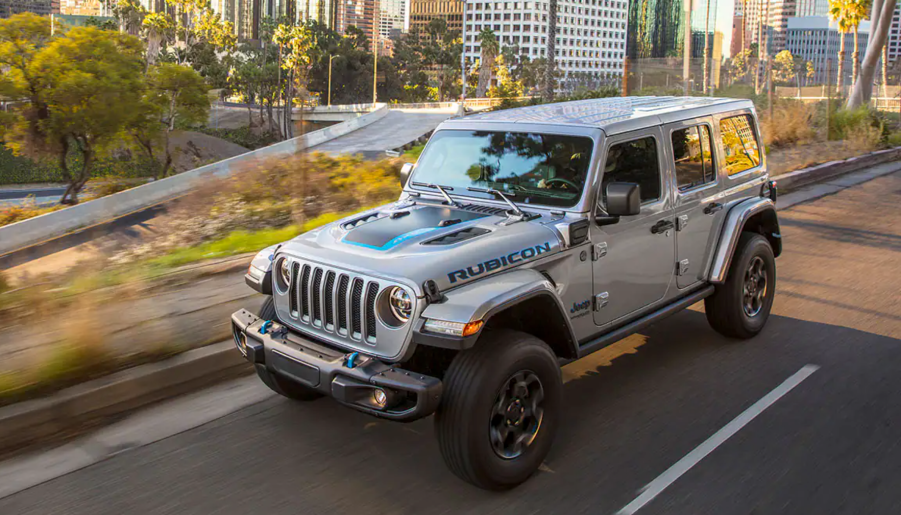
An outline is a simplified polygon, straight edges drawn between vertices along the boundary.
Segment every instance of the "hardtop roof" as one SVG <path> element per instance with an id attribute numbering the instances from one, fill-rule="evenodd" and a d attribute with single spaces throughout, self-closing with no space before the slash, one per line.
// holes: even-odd
<path id="1" fill-rule="evenodd" d="M 450 120 L 441 125 L 468 124 L 473 122 L 562 125 L 593 127 L 604 130 L 608 135 L 719 112 L 743 108 L 754 109 L 750 100 L 709 97 L 611 97 L 522 107 L 475 114 Z"/>

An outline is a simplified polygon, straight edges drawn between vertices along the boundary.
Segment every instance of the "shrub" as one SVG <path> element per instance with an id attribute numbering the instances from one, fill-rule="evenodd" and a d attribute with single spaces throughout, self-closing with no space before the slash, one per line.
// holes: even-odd
<path id="1" fill-rule="evenodd" d="M 32 198 L 21 204 L 0 207 L 0 227 L 24 220 L 29 218 L 61 209 L 64 206 L 58 206 L 40 207 L 36 205 Z"/>
<path id="2" fill-rule="evenodd" d="M 871 110 L 866 106 L 855 110 L 839 109 L 833 113 L 829 127 L 829 140 L 845 140 L 854 148 L 862 150 L 873 150 L 888 138 L 888 125 L 879 113 Z"/>
<path id="3" fill-rule="evenodd" d="M 897 147 L 901 146 L 901 132 L 892 132 L 886 138 L 888 146 L 893 147 Z"/>
<path id="4" fill-rule="evenodd" d="M 66 182 L 59 165 L 54 162 L 45 162 L 35 161 L 23 156 L 16 156 L 0 142 L 0 184 L 18 184 L 56 182 Z M 118 157 L 105 157 L 97 160 L 93 173 L 93 177 L 98 178 L 112 176 L 127 178 L 152 177 L 155 165 L 146 158 L 131 156 L 128 152 Z M 68 159 L 70 166 L 74 168 L 80 167 L 80 157 L 73 152 Z"/>

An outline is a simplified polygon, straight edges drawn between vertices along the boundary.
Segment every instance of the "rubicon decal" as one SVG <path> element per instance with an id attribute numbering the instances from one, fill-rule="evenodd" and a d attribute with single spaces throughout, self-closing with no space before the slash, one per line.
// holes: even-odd
<path id="1" fill-rule="evenodd" d="M 455 283 L 459 280 L 465 280 L 477 277 L 487 272 L 490 272 L 525 261 L 540 255 L 551 251 L 550 241 L 545 243 L 524 249 L 491 259 L 481 263 L 448 273 L 448 279 L 451 284 Z"/>

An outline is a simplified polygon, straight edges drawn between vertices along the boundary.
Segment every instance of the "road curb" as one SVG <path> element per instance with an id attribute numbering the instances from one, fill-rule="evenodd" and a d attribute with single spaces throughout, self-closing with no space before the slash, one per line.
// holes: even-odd
<path id="1" fill-rule="evenodd" d="M 220 381 L 249 373 L 252 369 L 237 351 L 230 340 L 185 352 L 163 361 L 139 366 L 69 388 L 45 398 L 17 403 L 0 409 L 0 454 L 12 452 L 61 432 L 70 433 L 155 402 L 194 391 Z"/>
<path id="2" fill-rule="evenodd" d="M 158 401 L 192 392 L 220 381 L 252 372 L 252 368 L 242 359 L 230 340 L 185 352 L 164 361 L 139 366 L 64 390 L 46 398 L 23 402 L 0 408 L 0 455 L 11 452 L 61 432 L 70 433 Z M 811 191 L 806 195 L 797 189 L 892 161 L 901 161 L 901 147 L 795 171 L 775 178 L 781 189 L 794 190 L 789 201 L 776 207 L 781 209 L 843 189 L 847 186 L 836 186 L 832 189 Z M 866 175 L 860 182 L 898 170 L 894 169 Z"/>
<path id="3" fill-rule="evenodd" d="M 779 189 L 792 190 L 815 183 L 889 162 L 901 160 L 901 147 L 896 147 L 891 149 L 883 150 L 842 160 L 834 161 L 798 170 L 774 177 L 778 184 Z"/>

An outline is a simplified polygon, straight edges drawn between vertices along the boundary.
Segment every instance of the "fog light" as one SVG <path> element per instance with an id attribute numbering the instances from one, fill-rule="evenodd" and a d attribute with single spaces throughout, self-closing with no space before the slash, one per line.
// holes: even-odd
<path id="1" fill-rule="evenodd" d="M 381 389 L 375 389 L 372 394 L 372 398 L 377 407 L 384 409 L 387 405 L 388 401 L 388 397 L 385 391 Z"/>

